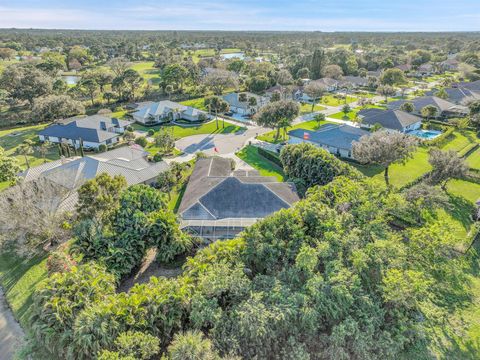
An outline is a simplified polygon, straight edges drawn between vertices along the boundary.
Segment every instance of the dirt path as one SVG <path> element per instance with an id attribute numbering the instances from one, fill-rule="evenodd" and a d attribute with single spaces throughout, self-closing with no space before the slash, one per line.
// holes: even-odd
<path id="1" fill-rule="evenodd" d="M 4 296 L 3 290 L 0 286 L 0 360 L 9 360 L 13 359 L 15 353 L 23 342 L 24 337 L 24 333 L 20 326 L 15 319 L 10 309 L 6 303 Z"/>

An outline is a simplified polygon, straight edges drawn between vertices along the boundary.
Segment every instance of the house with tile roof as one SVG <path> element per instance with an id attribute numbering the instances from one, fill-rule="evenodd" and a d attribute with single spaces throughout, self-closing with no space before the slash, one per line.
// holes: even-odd
<path id="1" fill-rule="evenodd" d="M 124 177 L 128 185 L 143 184 L 154 184 L 159 174 L 169 169 L 169 165 L 163 161 L 154 163 L 147 160 L 147 152 L 137 145 L 120 147 L 110 151 L 82 157 L 62 158 L 62 159 L 46 163 L 36 167 L 32 167 L 19 174 L 25 183 L 42 177 L 69 190 L 73 190 L 77 189 L 86 181 L 94 178 L 102 173 L 106 173 L 112 176 L 120 175 Z M 68 200 L 67 208 L 73 208 L 77 201 L 76 192 L 72 192 L 71 196 Z"/>
<path id="2" fill-rule="evenodd" d="M 297 144 L 307 142 L 323 148 L 333 154 L 342 157 L 352 159 L 352 143 L 355 141 L 359 141 L 362 136 L 368 136 L 370 132 L 359 128 L 348 125 L 325 124 L 315 131 L 303 129 L 295 129 L 289 132 L 289 144 Z"/>
<path id="3" fill-rule="evenodd" d="M 268 97 L 261 96 L 250 92 L 246 92 L 240 93 L 234 92 L 236 93 L 230 93 L 221 97 L 230 105 L 230 112 L 235 113 L 242 115 L 252 115 L 256 113 L 262 106 L 266 105 L 269 101 Z M 256 98 L 256 105 L 253 106 L 249 104 L 249 98 Z M 245 97 L 246 101 L 242 101 L 242 97 Z"/>
<path id="4" fill-rule="evenodd" d="M 362 127 L 370 128 L 379 124 L 382 128 L 404 132 L 413 131 L 421 128 L 422 118 L 413 114 L 404 111 L 398 110 L 370 109 L 366 109 L 358 111 L 358 116 L 361 120 Z"/>
<path id="5" fill-rule="evenodd" d="M 188 183 L 178 211 L 181 218 L 181 227 L 187 231 L 208 240 L 213 240 L 225 238 L 233 238 L 246 227 L 267 216 L 279 210 L 288 208 L 299 199 L 294 184 L 280 182 L 274 177 L 260 176 L 256 170 L 232 170 L 230 158 L 212 157 L 198 160 Z"/>
<path id="6" fill-rule="evenodd" d="M 110 118 L 100 115 L 92 115 L 94 116 L 77 117 L 59 121 L 55 124 L 48 127 L 38 133 L 39 139 L 42 142 L 48 141 L 52 143 L 66 143 L 76 148 L 83 147 L 89 149 L 98 149 L 100 145 L 110 146 L 118 142 L 121 135 L 131 123 L 130 121 L 122 120 L 114 118 Z"/>
<path id="7" fill-rule="evenodd" d="M 147 104 L 146 106 L 140 107 L 134 112 L 132 114 L 133 119 L 138 123 L 145 125 L 153 125 L 179 120 L 183 120 L 191 122 L 198 122 L 209 118 L 209 115 L 203 111 L 192 107 L 183 105 L 169 100 L 163 100 L 163 101 Z"/>

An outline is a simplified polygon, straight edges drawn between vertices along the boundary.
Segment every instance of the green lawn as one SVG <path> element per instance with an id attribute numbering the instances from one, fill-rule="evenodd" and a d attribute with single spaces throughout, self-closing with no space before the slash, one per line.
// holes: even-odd
<path id="1" fill-rule="evenodd" d="M 314 107 L 313 112 L 312 110 L 312 106 L 311 104 L 303 103 L 305 104 L 301 104 L 300 111 L 301 114 L 306 114 L 320 111 L 325 110 L 325 107 L 322 106 L 317 104 Z"/>
<path id="2" fill-rule="evenodd" d="M 454 150 L 458 152 L 470 145 L 474 142 L 478 142 L 478 139 L 473 131 L 455 131 L 449 136 L 449 141 L 446 145 L 441 148 L 444 150 Z"/>
<path id="3" fill-rule="evenodd" d="M 147 61 L 143 62 L 136 62 L 131 65 L 130 68 L 136 70 L 145 80 L 149 80 L 152 84 L 157 85 L 160 81 L 160 70 L 154 67 L 154 62 L 152 61 Z"/>
<path id="4" fill-rule="evenodd" d="M 157 131 L 161 128 L 165 128 L 171 130 L 173 127 L 173 133 L 175 138 L 177 139 L 193 135 L 204 134 L 211 134 L 215 133 L 222 134 L 232 133 L 245 130 L 245 128 L 233 124 L 226 121 L 225 120 L 224 127 L 222 125 L 222 121 L 219 120 L 219 128 L 217 129 L 216 125 L 216 121 L 213 121 L 196 126 L 188 127 L 183 127 L 176 125 L 159 125 L 148 127 L 138 124 L 133 124 L 133 128 L 137 130 L 148 131 L 149 129 L 153 129 Z"/>
<path id="5" fill-rule="evenodd" d="M 187 106 L 193 107 L 204 111 L 207 111 L 207 109 L 204 104 L 204 102 L 205 98 L 203 97 L 200 98 L 192 99 L 180 102 L 180 104 Z"/>
<path id="6" fill-rule="evenodd" d="M 41 130 L 48 126 L 48 124 L 42 124 L 40 125 L 35 125 L 16 128 L 4 130 L 0 130 L 0 147 L 4 148 L 7 155 L 10 155 L 18 159 L 20 165 L 24 170 L 26 167 L 25 157 L 21 155 L 15 155 L 16 148 L 24 141 L 28 139 L 33 141 L 39 145 L 37 133 Z M 27 156 L 30 166 L 37 166 L 43 163 L 44 161 L 38 151 L 36 149 L 33 154 Z M 52 145 L 46 156 L 47 161 L 57 160 L 59 157 L 57 147 Z"/>
<path id="7" fill-rule="evenodd" d="M 346 120 L 353 121 L 356 119 L 357 115 L 357 111 L 353 110 L 345 114 L 344 112 L 340 112 L 327 116 L 329 117 L 342 120 Z"/>
<path id="8" fill-rule="evenodd" d="M 20 323 L 25 330 L 29 325 L 29 318 L 31 314 L 32 294 L 36 285 L 47 277 L 46 260 L 46 256 L 38 256 L 28 259 L 24 259 L 13 253 L 2 253 L 0 256 L 0 282 L 5 292 L 6 298 L 13 312 L 15 317 Z"/>
<path id="9" fill-rule="evenodd" d="M 467 157 L 466 161 L 468 165 L 472 168 L 480 170 L 480 148 L 479 148 L 476 150 Z"/>
<path id="10" fill-rule="evenodd" d="M 428 161 L 428 148 L 418 148 L 413 157 L 404 164 L 394 164 L 389 167 L 389 176 L 391 185 L 397 187 L 401 187 L 416 179 L 431 170 L 431 166 Z M 382 167 L 375 165 L 363 165 L 353 164 L 356 168 L 366 176 L 373 177 L 384 182 L 384 173 Z"/>
<path id="11" fill-rule="evenodd" d="M 318 122 L 314 120 L 311 120 L 311 121 L 300 123 L 288 128 L 287 132 L 294 129 L 300 128 L 308 130 L 317 130 L 321 125 L 329 123 L 328 121 L 324 121 Z M 284 134 L 281 133 L 280 137 L 276 142 L 275 139 L 276 131 L 272 131 L 261 135 L 257 137 L 257 139 L 268 142 L 273 143 L 279 143 L 288 140 L 288 135 Z"/>
<path id="12" fill-rule="evenodd" d="M 259 155 L 257 146 L 248 145 L 242 149 L 238 152 L 236 154 L 238 157 L 250 165 L 254 168 L 259 171 L 260 175 L 265 176 L 275 176 L 279 181 L 283 181 L 284 177 L 283 169 L 282 169 L 277 165 L 260 155 Z"/>
<path id="13" fill-rule="evenodd" d="M 448 192 L 454 195 L 459 196 L 464 198 L 474 204 L 480 197 L 480 184 L 470 182 L 463 180 L 453 179 L 448 182 L 447 186 Z"/>
<path id="14" fill-rule="evenodd" d="M 346 103 L 351 103 L 357 100 L 357 98 L 352 96 L 347 96 L 346 101 L 344 98 L 340 98 L 333 96 L 335 95 L 328 94 L 330 95 L 323 96 L 321 102 L 323 104 L 331 106 L 339 106 Z"/>

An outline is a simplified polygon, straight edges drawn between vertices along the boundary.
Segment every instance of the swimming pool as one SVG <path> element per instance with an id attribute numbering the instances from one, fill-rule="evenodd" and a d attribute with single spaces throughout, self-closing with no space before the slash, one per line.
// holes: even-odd
<path id="1" fill-rule="evenodd" d="M 427 140 L 431 140 L 437 137 L 443 133 L 441 131 L 433 130 L 411 130 L 413 131 L 409 131 L 407 134 L 423 139 Z"/>

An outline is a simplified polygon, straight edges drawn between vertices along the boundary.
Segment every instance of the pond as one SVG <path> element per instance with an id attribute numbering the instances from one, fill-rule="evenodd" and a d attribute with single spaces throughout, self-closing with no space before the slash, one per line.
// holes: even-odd
<path id="1" fill-rule="evenodd" d="M 61 75 L 62 79 L 69 85 L 75 85 L 80 81 L 81 77 L 82 76 L 72 75 Z"/>
<path id="2" fill-rule="evenodd" d="M 245 58 L 245 54 L 243 52 L 240 52 L 236 53 L 223 54 L 220 56 L 224 59 L 229 59 L 236 58 L 243 59 Z"/>

